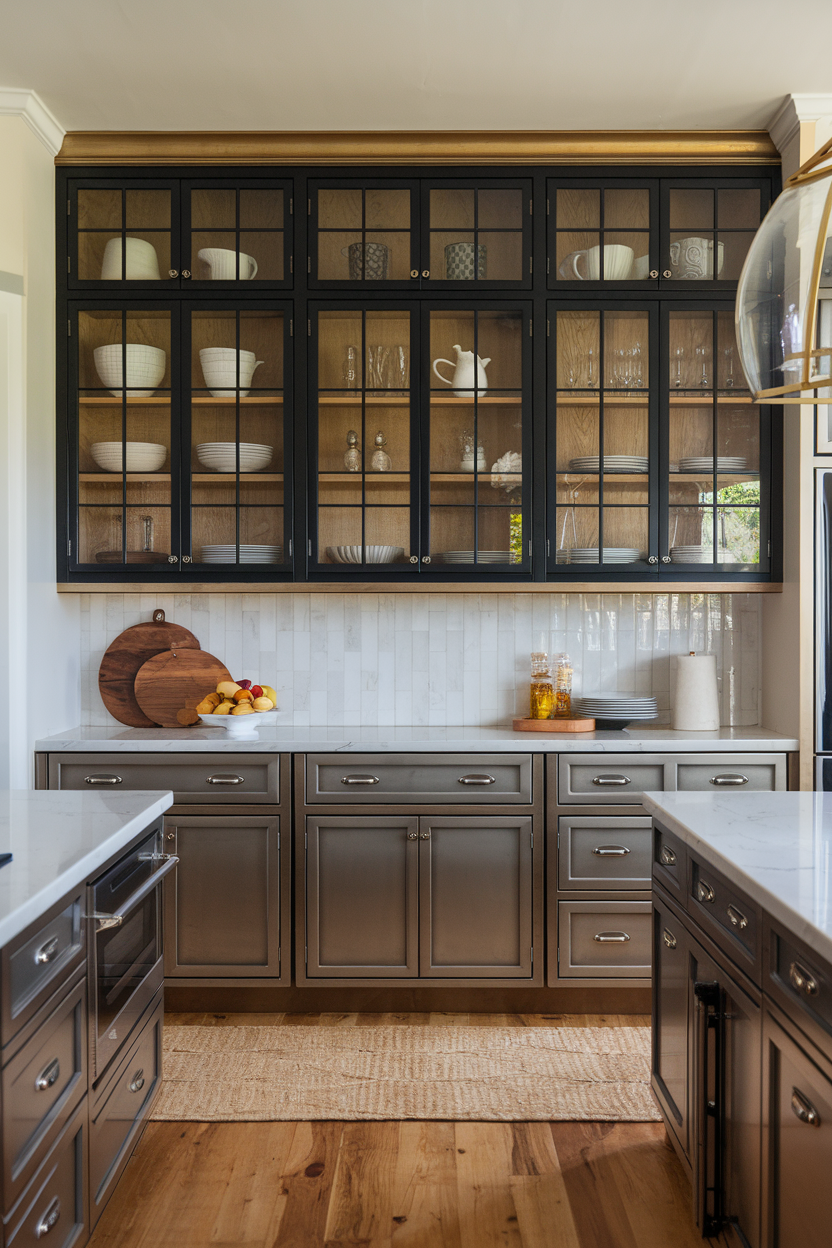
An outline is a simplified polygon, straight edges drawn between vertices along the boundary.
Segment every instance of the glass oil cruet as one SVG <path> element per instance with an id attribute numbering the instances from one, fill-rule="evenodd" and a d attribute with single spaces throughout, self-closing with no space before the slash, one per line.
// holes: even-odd
<path id="1" fill-rule="evenodd" d="M 348 472 L 359 472 L 361 469 L 361 454 L 358 443 L 358 436 L 355 430 L 350 429 L 347 434 L 347 444 L 348 448 L 344 455 L 344 465 Z"/>
<path id="2" fill-rule="evenodd" d="M 571 660 L 567 654 L 562 653 L 553 657 L 551 666 L 554 673 L 554 701 L 553 718 L 569 718 L 572 714 L 571 701 L 573 670 Z"/>
<path id="3" fill-rule="evenodd" d="M 530 710 L 530 718 L 538 720 L 551 719 L 555 705 L 555 694 L 551 674 L 548 654 L 544 648 L 542 636 L 539 650 L 531 653 Z"/>
<path id="4" fill-rule="evenodd" d="M 372 455 L 371 462 L 371 470 L 381 472 L 390 471 L 392 467 L 392 462 L 390 457 L 383 448 L 387 441 L 382 431 L 379 431 L 375 438 L 375 450 Z"/>

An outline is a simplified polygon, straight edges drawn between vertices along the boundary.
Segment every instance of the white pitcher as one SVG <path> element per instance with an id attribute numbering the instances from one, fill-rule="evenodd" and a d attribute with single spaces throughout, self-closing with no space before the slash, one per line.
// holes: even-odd
<path id="1" fill-rule="evenodd" d="M 440 358 L 433 362 L 433 372 L 446 384 L 456 387 L 453 392 L 456 397 L 470 398 L 474 390 L 487 390 L 488 382 L 485 370 L 492 357 L 484 358 L 476 356 L 476 375 L 473 351 L 462 351 L 458 344 L 454 344 L 453 348 L 457 356 L 455 366 L 452 361 Z M 438 369 L 439 363 L 446 363 L 455 369 L 452 381 L 445 378 Z"/>

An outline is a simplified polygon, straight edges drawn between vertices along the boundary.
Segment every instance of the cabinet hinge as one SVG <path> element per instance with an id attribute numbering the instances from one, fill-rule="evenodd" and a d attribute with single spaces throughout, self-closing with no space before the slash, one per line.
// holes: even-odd
<path id="1" fill-rule="evenodd" d="M 290 273 L 293 273 L 293 255 L 290 255 Z"/>
<path id="2" fill-rule="evenodd" d="M 530 215 L 533 215 L 533 199 L 529 199 L 529 209 Z"/>
<path id="3" fill-rule="evenodd" d="M 307 319 L 307 328 L 308 336 L 311 336 L 311 319 Z"/>
<path id="4" fill-rule="evenodd" d="M 528 552 L 530 558 L 532 554 L 532 541 L 533 540 L 529 539 L 528 544 Z"/>
<path id="5" fill-rule="evenodd" d="M 534 956 L 534 952 L 533 945 L 530 949 L 530 961 L 533 968 Z"/>
<path id="6" fill-rule="evenodd" d="M 547 553 L 547 557 L 551 556 L 550 555 L 550 540 L 548 537 L 546 540 Z"/>
<path id="7" fill-rule="evenodd" d="M 311 274 L 311 258 L 312 257 L 308 256 L 307 261 L 307 272 Z"/>
<path id="8" fill-rule="evenodd" d="M 277 839 L 277 848 L 279 852 L 280 846 L 280 834 L 278 830 Z"/>
<path id="9" fill-rule="evenodd" d="M 67 332 L 68 336 L 71 336 L 71 319 L 68 319 L 67 326 Z"/>
<path id="10" fill-rule="evenodd" d="M 547 196 L 546 205 L 546 211 L 548 217 L 550 210 L 550 206 L 549 199 Z"/>
<path id="11" fill-rule="evenodd" d="M 290 538 L 288 542 L 288 552 L 291 559 L 293 555 L 293 540 Z"/>
<path id="12" fill-rule="evenodd" d="M 767 552 L 769 559 L 771 555 L 771 543 L 770 538 L 767 543 Z"/>
<path id="13" fill-rule="evenodd" d="M 67 272 L 71 274 L 71 257 L 67 256 Z"/>
<path id="14" fill-rule="evenodd" d="M 304 834 L 304 847 L 307 848 L 308 846 L 308 834 L 306 831 Z"/>
<path id="15" fill-rule="evenodd" d="M 533 273 L 533 258 L 530 254 L 530 273 Z"/>
<path id="16" fill-rule="evenodd" d="M 551 336 L 550 335 L 550 321 L 547 317 L 547 337 Z M 548 260 L 547 262 L 547 273 L 548 271 Z"/>
<path id="17" fill-rule="evenodd" d="M 530 317 L 529 326 L 529 334 L 531 338 L 533 335 L 533 323 L 531 318 Z"/>
<path id="18" fill-rule="evenodd" d="M 293 215 L 293 197 L 290 197 L 289 204 L 289 209 L 290 215 Z"/>
<path id="19" fill-rule="evenodd" d="M 308 550 L 308 554 L 311 558 L 312 554 L 312 543 L 311 539 L 308 539 L 308 544 L 307 542 Z"/>
<path id="20" fill-rule="evenodd" d="M 311 216 L 311 199 L 308 199 L 307 204 L 308 202 L 308 216 Z"/>
<path id="21" fill-rule="evenodd" d="M 293 318 L 290 318 L 290 336 L 293 336 Z"/>
<path id="22" fill-rule="evenodd" d="M 548 257 L 547 258 L 546 265 L 546 270 L 548 276 L 550 272 L 550 261 Z"/>
<path id="23" fill-rule="evenodd" d="M 71 214 L 71 201 L 68 197 L 67 204 L 67 215 L 70 216 Z"/>
<path id="24" fill-rule="evenodd" d="M 533 850 L 534 840 L 534 836 L 533 831 L 530 831 L 530 846 Z"/>
<path id="25" fill-rule="evenodd" d="M 67 553 L 68 557 L 71 557 L 72 551 L 72 542 L 70 538 L 67 543 Z"/>

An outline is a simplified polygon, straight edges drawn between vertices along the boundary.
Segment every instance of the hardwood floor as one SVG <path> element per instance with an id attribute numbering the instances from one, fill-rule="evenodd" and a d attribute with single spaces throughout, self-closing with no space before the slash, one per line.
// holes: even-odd
<path id="1" fill-rule="evenodd" d="M 690 1187 L 662 1127 L 656 1124 L 383 1122 L 239 1123 L 150 1123 L 91 1239 L 92 1248 L 398 1248 L 695 1248 L 703 1242 L 692 1225 Z M 530 1026 L 641 1025 L 649 1021 L 641 1016 L 423 1014 L 237 1015 L 173 1015 L 166 1017 L 168 1023 L 215 1025 L 320 1024 L 338 1026 L 371 1026 L 381 1024 Z"/>

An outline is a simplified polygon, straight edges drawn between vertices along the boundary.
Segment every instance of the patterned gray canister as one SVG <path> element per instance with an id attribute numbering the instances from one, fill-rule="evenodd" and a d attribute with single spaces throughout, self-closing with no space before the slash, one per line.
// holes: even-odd
<path id="1" fill-rule="evenodd" d="M 477 255 L 477 270 L 475 275 L 475 244 L 471 242 L 461 242 L 445 246 L 446 280 L 463 281 L 484 280 L 486 276 L 487 254 L 487 248 L 485 244 L 480 244 L 476 247 Z"/>
<path id="2" fill-rule="evenodd" d="M 350 280 L 387 280 L 389 275 L 389 260 L 390 252 L 387 245 L 375 242 L 356 242 L 342 249 L 342 254 L 348 257 Z"/>

